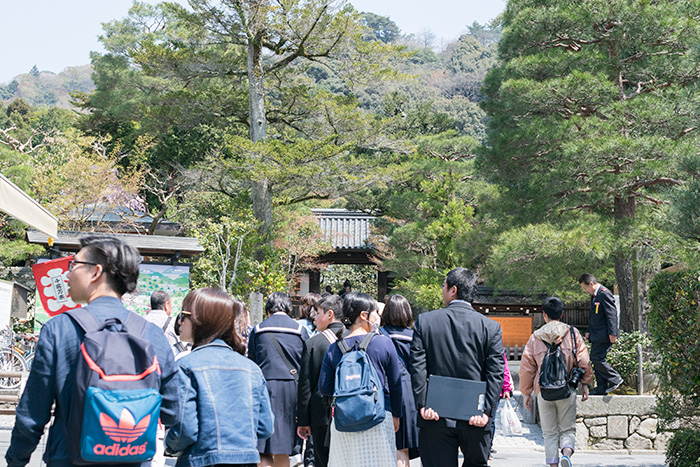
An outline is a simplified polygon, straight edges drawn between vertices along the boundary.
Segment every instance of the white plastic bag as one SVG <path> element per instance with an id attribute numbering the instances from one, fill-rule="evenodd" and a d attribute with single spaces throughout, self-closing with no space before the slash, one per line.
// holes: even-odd
<path id="1" fill-rule="evenodd" d="M 499 424 L 502 431 L 505 436 L 520 435 L 522 434 L 522 425 L 509 399 L 506 399 L 504 402 L 499 414 Z"/>

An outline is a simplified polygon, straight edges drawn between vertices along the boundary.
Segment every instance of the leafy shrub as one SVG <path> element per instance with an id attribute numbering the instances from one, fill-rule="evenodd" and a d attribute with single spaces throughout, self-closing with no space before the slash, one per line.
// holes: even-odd
<path id="1" fill-rule="evenodd" d="M 681 420 L 691 424 L 700 406 L 700 321 L 700 312 L 698 305 L 700 298 L 700 287 L 699 272 L 696 270 L 657 274 L 650 283 L 649 296 L 651 308 L 648 314 L 649 329 L 652 339 L 652 343 L 661 358 L 658 372 L 660 379 L 660 394 L 657 400 L 657 409 L 661 418 L 667 421 Z"/>
<path id="2" fill-rule="evenodd" d="M 683 429 L 677 431 L 672 438 L 669 443 L 666 455 L 666 462 L 669 467 L 696 467 L 700 465 L 700 431 L 687 429 Z"/>
<path id="3" fill-rule="evenodd" d="M 643 357 L 646 353 L 646 357 L 643 360 L 643 370 L 648 371 L 653 370 L 654 365 L 649 356 L 651 344 L 651 339 L 647 334 L 637 331 L 631 332 L 622 332 L 618 339 L 612 347 L 607 355 L 607 360 L 626 382 L 629 384 L 631 378 L 636 377 L 638 361 L 637 352 L 637 344 L 641 344 L 643 349 Z"/>

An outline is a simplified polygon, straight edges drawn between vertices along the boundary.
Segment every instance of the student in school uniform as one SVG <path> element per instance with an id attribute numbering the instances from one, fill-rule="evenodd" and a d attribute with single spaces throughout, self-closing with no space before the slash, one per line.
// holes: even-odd
<path id="1" fill-rule="evenodd" d="M 393 295 L 388 299 L 382 314 L 380 332 L 391 339 L 396 349 L 401 365 L 402 402 L 403 408 L 399 429 L 396 433 L 397 463 L 398 467 L 408 467 L 411 459 L 419 456 L 418 447 L 419 437 L 418 428 L 416 423 L 417 415 L 408 365 L 410 358 L 410 347 L 413 337 L 413 332 L 411 328 L 414 322 L 410 305 L 407 299 L 400 295 Z"/>
<path id="2" fill-rule="evenodd" d="M 303 344 L 310 337 L 302 324 L 296 322 L 291 318 L 292 306 L 289 296 L 280 292 L 273 292 L 264 305 L 268 318 L 253 328 L 249 336 L 248 345 L 248 357 L 260 366 L 266 381 L 271 401 L 272 411 L 274 415 L 274 432 L 269 439 L 259 441 L 258 448 L 261 455 L 260 467 L 289 467 L 289 457 L 292 453 L 296 440 L 296 415 L 298 378 Z"/>
<path id="3" fill-rule="evenodd" d="M 331 398 L 321 395 L 318 386 L 318 382 L 324 356 L 329 346 L 337 340 L 337 335 L 340 331 L 344 335 L 348 333 L 342 322 L 343 299 L 337 295 L 327 295 L 317 303 L 312 313 L 316 329 L 319 333 L 305 342 L 301 360 L 301 366 L 298 393 L 298 425 L 297 432 L 300 437 L 307 440 L 312 437 L 314 445 L 314 467 L 327 467 L 329 452 L 329 428 L 331 412 Z"/>

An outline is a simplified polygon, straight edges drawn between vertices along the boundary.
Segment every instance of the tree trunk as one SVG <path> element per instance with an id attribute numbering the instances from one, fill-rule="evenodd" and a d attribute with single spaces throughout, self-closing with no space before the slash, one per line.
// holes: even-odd
<path id="1" fill-rule="evenodd" d="M 253 142 L 261 141 L 266 138 L 265 92 L 264 87 L 263 52 L 262 44 L 264 29 L 264 15 L 257 13 L 251 19 L 250 29 L 252 33 L 249 38 L 247 64 L 248 68 L 249 102 L 250 136 Z M 272 204 L 272 199 L 270 181 L 266 178 L 254 178 L 251 183 L 253 211 L 256 218 L 260 223 L 259 232 L 261 240 L 260 246 L 254 254 L 256 260 L 263 260 L 265 253 L 263 248 L 271 242 Z"/>
<path id="2" fill-rule="evenodd" d="M 619 289 L 620 307 L 620 329 L 626 331 L 631 331 L 636 328 L 635 311 L 635 278 L 633 272 L 633 267 L 632 256 L 629 251 L 619 250 L 615 256 L 615 272 L 617 284 Z M 635 197 L 630 197 L 624 198 L 616 197 L 614 201 L 614 210 L 615 222 L 620 224 L 626 221 L 633 219 L 635 215 Z"/>

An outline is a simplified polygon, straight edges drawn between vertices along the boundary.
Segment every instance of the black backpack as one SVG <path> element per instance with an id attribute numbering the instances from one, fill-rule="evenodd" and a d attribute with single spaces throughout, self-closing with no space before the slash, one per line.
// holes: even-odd
<path id="1" fill-rule="evenodd" d="M 540 367 L 540 377 L 539 381 L 540 387 L 540 393 L 545 400 L 550 401 L 562 400 L 568 398 L 572 394 L 573 389 L 569 384 L 569 372 L 559 344 L 550 344 L 543 341 L 547 347 L 547 351 Z M 570 332 L 574 348 L 576 344 L 573 328 L 573 326 L 570 326 Z"/>

